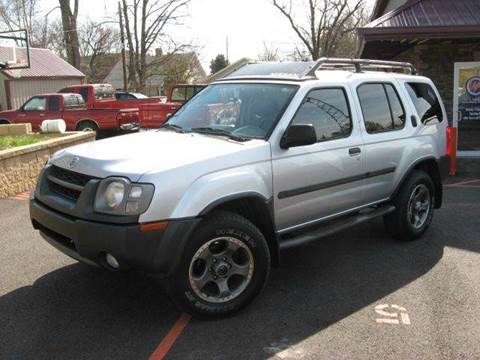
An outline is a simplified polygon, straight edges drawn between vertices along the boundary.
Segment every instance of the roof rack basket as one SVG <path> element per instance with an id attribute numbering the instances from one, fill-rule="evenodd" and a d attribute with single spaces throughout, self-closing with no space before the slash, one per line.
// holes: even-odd
<path id="1" fill-rule="evenodd" d="M 366 69 L 371 70 L 382 68 L 391 70 L 400 69 L 407 70 L 412 75 L 416 75 L 418 70 L 410 63 L 404 62 L 384 61 L 380 60 L 360 59 L 336 58 L 321 58 L 316 61 L 314 65 L 303 74 L 303 77 L 316 77 L 315 71 L 325 69 L 333 69 L 354 67 L 355 72 L 359 73 Z"/>

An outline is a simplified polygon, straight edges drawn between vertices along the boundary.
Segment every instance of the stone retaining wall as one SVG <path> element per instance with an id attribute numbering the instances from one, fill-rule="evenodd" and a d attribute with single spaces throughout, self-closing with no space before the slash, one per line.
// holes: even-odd
<path id="1" fill-rule="evenodd" d="M 63 136 L 34 144 L 5 150 L 0 150 L 0 199 L 4 198 L 30 190 L 34 188 L 39 173 L 50 156 L 58 150 L 78 144 L 93 141 L 95 140 L 95 132 L 74 132 L 67 133 Z"/>

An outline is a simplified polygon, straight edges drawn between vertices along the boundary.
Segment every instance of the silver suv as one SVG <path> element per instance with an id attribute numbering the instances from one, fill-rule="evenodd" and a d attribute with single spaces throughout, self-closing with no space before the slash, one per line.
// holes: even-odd
<path id="1" fill-rule="evenodd" d="M 266 284 L 270 266 L 278 266 L 281 250 L 313 241 L 359 223 L 381 216 L 389 233 L 401 241 L 418 239 L 431 224 L 434 209 L 442 204 L 442 180 L 448 172 L 449 158 L 445 155 L 447 116 L 436 87 L 428 78 L 415 75 L 415 68 L 409 64 L 366 60 L 322 59 L 312 63 L 251 63 L 209 86 L 184 105 L 161 129 L 79 145 L 56 153 L 45 166 L 30 202 L 32 224 L 50 244 L 75 259 L 112 270 L 135 269 L 162 276 L 171 298 L 181 309 L 200 317 L 219 317 L 235 312 L 250 303 Z"/>

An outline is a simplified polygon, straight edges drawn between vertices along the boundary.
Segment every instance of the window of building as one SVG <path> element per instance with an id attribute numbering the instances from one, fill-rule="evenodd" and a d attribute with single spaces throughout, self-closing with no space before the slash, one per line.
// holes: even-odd
<path id="1" fill-rule="evenodd" d="M 443 120 L 443 116 L 441 106 L 438 98 L 435 92 L 429 84 L 423 83 L 406 83 L 406 89 L 414 104 L 418 114 L 422 123 L 427 124 L 438 123 Z"/>
<path id="2" fill-rule="evenodd" d="M 352 126 L 351 117 L 348 102 L 345 91 L 340 88 L 331 88 L 327 89 L 321 89 L 313 90 L 307 95 L 292 121 L 292 124 L 311 124 L 315 129 L 317 137 L 317 141 L 323 141 L 347 137 L 351 134 Z"/>
<path id="3" fill-rule="evenodd" d="M 364 119 L 366 129 L 368 133 L 376 133 L 400 129 L 404 127 L 405 121 L 405 111 L 400 99 L 393 85 L 384 83 L 370 83 L 359 86 L 357 91 Z"/>

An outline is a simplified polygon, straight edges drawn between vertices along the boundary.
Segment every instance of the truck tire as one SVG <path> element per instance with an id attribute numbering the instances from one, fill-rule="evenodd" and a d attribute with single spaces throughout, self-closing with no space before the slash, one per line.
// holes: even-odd
<path id="1" fill-rule="evenodd" d="M 430 225 L 433 217 L 434 207 L 434 185 L 432 179 L 426 172 L 418 170 L 414 170 L 402 185 L 397 195 L 393 200 L 396 210 L 390 214 L 384 216 L 384 223 L 387 230 L 394 238 L 403 241 L 412 241 L 421 237 Z"/>
<path id="2" fill-rule="evenodd" d="M 200 318 L 217 318 L 226 316 L 238 311 L 250 303 L 261 291 L 266 283 L 270 268 L 270 254 L 265 238 L 258 228 L 248 220 L 237 214 L 224 211 L 219 211 L 206 218 L 199 226 L 185 248 L 180 260 L 170 277 L 166 279 L 167 291 L 174 302 L 181 310 Z"/>
<path id="3" fill-rule="evenodd" d="M 98 127 L 95 123 L 95 122 L 88 120 L 84 120 L 86 121 L 81 121 L 76 127 L 76 131 L 91 131 L 96 132 L 98 131 Z"/>
<path id="4" fill-rule="evenodd" d="M 0 119 L 0 125 L 6 125 L 10 124 L 10 122 L 6 120 L 2 119 Z"/>

